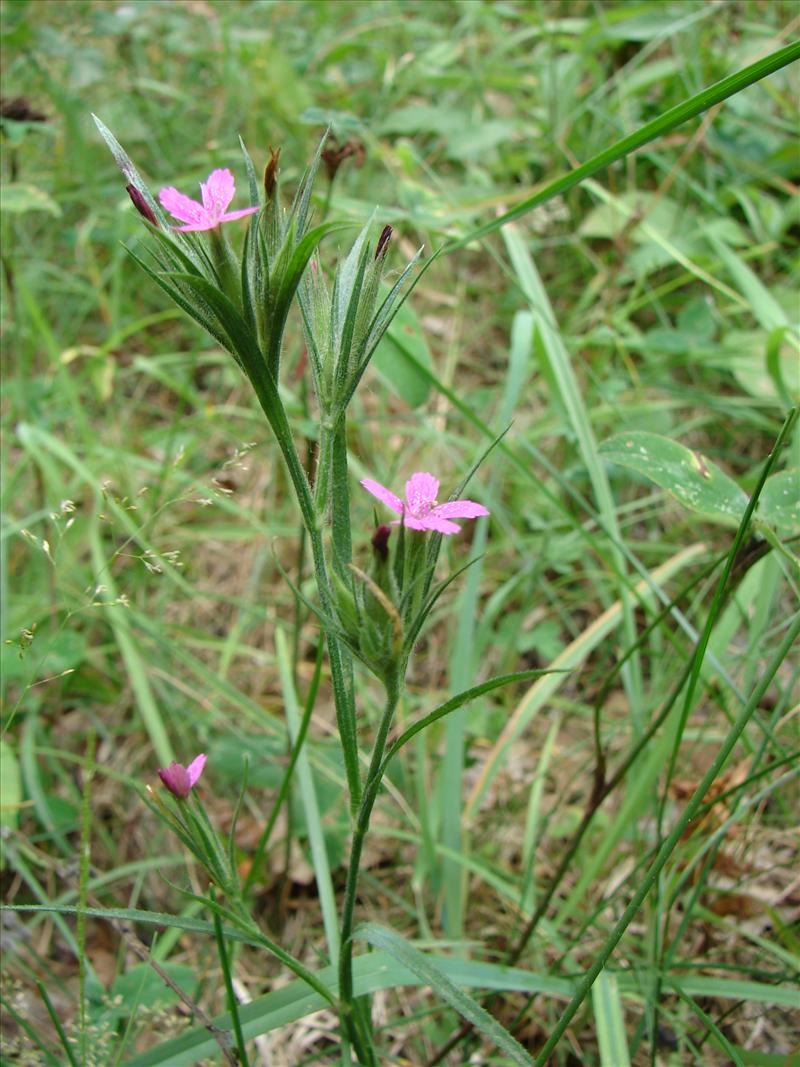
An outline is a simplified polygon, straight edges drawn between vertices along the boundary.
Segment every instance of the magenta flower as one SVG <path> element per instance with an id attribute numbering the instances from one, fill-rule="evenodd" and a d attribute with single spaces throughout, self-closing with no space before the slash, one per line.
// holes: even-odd
<path id="1" fill-rule="evenodd" d="M 161 205 L 176 218 L 186 225 L 173 227 L 180 231 L 202 231 L 216 228 L 220 223 L 234 220 L 257 212 L 259 207 L 251 207 L 230 212 L 226 210 L 235 195 L 235 182 L 232 173 L 227 169 L 215 169 L 209 176 L 206 182 L 201 184 L 202 204 L 183 194 L 173 187 L 164 187 L 159 194 Z"/>
<path id="2" fill-rule="evenodd" d="M 443 534 L 455 534 L 461 527 L 450 519 L 456 518 L 473 518 L 488 515 L 489 511 L 478 503 L 468 500 L 457 500 L 439 504 L 437 500 L 439 482 L 431 473 L 417 472 L 406 483 L 406 498 L 405 502 L 383 486 L 369 478 L 360 482 L 365 489 L 401 516 L 394 524 L 402 522 L 405 527 L 417 530 L 433 530 Z"/>
<path id="3" fill-rule="evenodd" d="M 175 796 L 180 799 L 185 799 L 200 777 L 207 758 L 205 754 L 200 754 L 186 767 L 174 761 L 167 768 L 159 769 L 158 773 L 164 786 Z"/>

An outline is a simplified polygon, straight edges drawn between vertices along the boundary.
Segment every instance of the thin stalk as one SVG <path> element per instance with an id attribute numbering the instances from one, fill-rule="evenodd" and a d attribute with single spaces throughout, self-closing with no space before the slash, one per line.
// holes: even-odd
<path id="1" fill-rule="evenodd" d="M 335 432 L 328 421 L 327 417 L 323 416 L 319 426 L 319 441 L 317 463 L 314 484 L 314 506 L 318 517 L 321 521 L 326 514 L 327 508 L 332 462 L 333 441 Z"/>
<path id="2" fill-rule="evenodd" d="M 278 816 L 288 793 L 295 767 L 305 740 L 318 691 L 321 673 L 323 642 L 319 641 L 314 674 L 304 708 L 302 719 L 286 770 L 269 818 L 260 838 L 253 856 L 251 868 L 244 882 L 242 892 L 244 897 L 248 894 L 259 869 L 262 858 Z"/>
<path id="3" fill-rule="evenodd" d="M 294 681 L 296 687 L 298 679 L 297 675 L 300 655 L 301 635 L 302 624 L 304 619 L 304 606 L 299 597 L 295 597 L 295 613 L 293 631 L 293 640 L 292 657 Z M 302 523 L 298 532 L 298 539 L 296 563 L 298 589 L 302 587 L 306 556 L 306 532 L 305 527 Z M 318 442 L 312 438 L 306 438 L 305 459 L 306 476 L 310 484 L 314 484 L 316 458 L 318 447 Z M 305 376 L 300 379 L 300 396 L 304 418 L 310 419 L 311 415 L 308 399 L 308 389 Z"/>
<path id="4" fill-rule="evenodd" d="M 342 909 L 341 950 L 339 969 L 339 995 L 345 1012 L 354 1013 L 352 960 L 353 946 L 352 942 L 353 922 L 358 889 L 361 856 L 372 812 L 385 767 L 383 758 L 389 731 L 399 699 L 399 680 L 395 675 L 387 678 L 386 687 L 387 696 L 383 715 L 376 735 L 364 792 L 358 812 L 352 842 Z M 362 1062 L 372 1063 L 370 1059 Z"/>
<path id="5" fill-rule="evenodd" d="M 217 911 L 219 915 L 224 916 L 236 928 L 246 935 L 250 942 L 264 947 L 335 1009 L 338 1008 L 337 999 L 328 987 L 311 971 L 261 931 L 250 914 L 248 908 L 241 899 L 231 902 L 233 907 L 227 907 L 218 901 L 194 894 L 187 890 L 182 890 L 183 895 Z"/>
<path id="6" fill-rule="evenodd" d="M 85 910 L 87 902 L 87 890 L 90 873 L 91 824 L 92 812 L 92 788 L 95 766 L 96 734 L 92 730 L 88 738 L 86 755 L 84 763 L 84 784 L 82 801 L 81 844 L 79 878 L 79 911 L 76 931 L 79 950 L 78 954 L 79 974 L 79 999 L 80 1045 L 82 1062 L 86 1064 L 88 1051 L 87 1044 L 88 1032 L 87 1028 L 86 997 L 86 921 Z"/>
<path id="7" fill-rule="evenodd" d="M 249 1067 L 249 1060 L 241 1024 L 238 1001 L 234 990 L 231 969 L 223 934 L 221 921 L 217 911 L 212 909 L 215 937 L 226 990 L 226 996 L 235 1036 L 238 1062 L 242 1067 Z"/>
<path id="8" fill-rule="evenodd" d="M 51 1001 L 43 982 L 37 979 L 36 982 L 37 987 L 60 1041 L 71 1067 L 80 1067 L 71 1044 L 65 1032 L 60 1019 Z"/>

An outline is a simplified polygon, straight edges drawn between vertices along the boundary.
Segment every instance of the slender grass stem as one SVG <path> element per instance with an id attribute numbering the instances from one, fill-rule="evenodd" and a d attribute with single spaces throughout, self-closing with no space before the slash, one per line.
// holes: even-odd
<path id="1" fill-rule="evenodd" d="M 717 755 L 659 850 L 654 861 L 594 962 L 579 983 L 576 992 L 535 1060 L 535 1067 L 544 1067 L 567 1027 L 590 991 L 594 982 L 622 937 L 658 878 L 683 834 L 698 812 L 709 789 L 723 767 L 789 651 L 800 634 L 800 617 L 790 627 L 767 667 L 759 683 L 722 744 Z"/>

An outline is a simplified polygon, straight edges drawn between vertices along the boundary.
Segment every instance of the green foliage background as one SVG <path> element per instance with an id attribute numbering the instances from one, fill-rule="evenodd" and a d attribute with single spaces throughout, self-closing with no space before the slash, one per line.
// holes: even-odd
<path id="1" fill-rule="evenodd" d="M 0 562 L 3 639 L 3 880 L 10 901 L 75 903 L 86 741 L 96 735 L 90 885 L 102 903 L 180 910 L 184 905 L 153 869 L 181 882 L 183 864 L 143 811 L 134 792 L 167 756 L 210 752 L 206 787 L 224 821 L 236 796 L 243 749 L 252 755 L 241 859 L 254 844 L 286 750 L 282 691 L 273 647 L 276 625 L 293 630 L 296 683 L 303 691 L 313 671 L 314 624 L 301 624 L 278 564 L 297 575 L 297 526 L 274 445 L 237 370 L 138 273 L 123 245 L 140 250 L 143 231 L 89 113 L 102 117 L 155 188 L 169 184 L 190 193 L 214 166 L 230 166 L 246 203 L 239 133 L 258 163 L 280 145 L 283 183 L 292 188 L 325 128 L 359 150 L 317 188 L 317 215 L 394 226 L 396 263 L 461 236 L 678 102 L 792 39 L 798 15 L 793 3 L 250 2 L 5 2 L 2 6 L 3 101 L 26 100 L 2 125 L 3 535 Z M 403 717 L 409 722 L 483 677 L 567 659 L 574 672 L 548 693 L 491 695 L 424 737 L 395 768 L 362 905 L 411 937 L 481 945 L 474 955 L 503 958 L 587 806 L 595 770 L 592 706 L 608 680 L 599 730 L 608 761 L 619 759 L 658 711 L 705 621 L 712 586 L 702 583 L 678 604 L 684 616 L 656 624 L 618 679 L 613 665 L 653 617 L 653 601 L 629 590 L 647 572 L 674 596 L 701 564 L 731 547 L 730 521 L 611 454 L 625 434 L 662 434 L 736 482 L 745 499 L 797 393 L 798 66 L 788 67 L 482 242 L 438 260 L 415 292 L 356 401 L 351 471 L 399 487 L 412 470 L 434 470 L 450 488 L 485 446 L 480 426 L 510 433 L 482 470 L 475 489 L 492 512 L 491 525 L 448 545 L 450 566 L 483 556 L 439 613 L 418 654 Z M 740 788 L 730 806 L 681 846 L 664 881 L 614 958 L 615 969 L 644 975 L 641 987 L 624 986 L 625 1032 L 633 1063 L 648 1063 L 659 1032 L 666 1063 L 756 1061 L 744 1047 L 754 1016 L 797 968 L 797 943 L 782 892 L 791 882 L 797 789 L 797 660 L 784 662 L 720 789 Z M 797 611 L 796 507 L 800 436 L 795 429 L 779 463 L 789 509 L 756 531 L 773 549 L 743 575 L 723 612 L 681 742 L 677 786 L 695 785 Z M 585 969 L 627 899 L 639 859 L 656 846 L 666 748 L 648 745 L 632 775 L 599 812 L 552 910 L 521 962 L 531 973 L 570 980 Z M 312 951 L 321 931 L 306 863 L 307 833 L 297 798 L 259 889 L 262 915 L 299 953 Z M 332 867 L 339 870 L 348 842 L 339 763 L 324 699 L 309 744 Z M 33 971 L 55 983 L 63 1019 L 76 1027 L 75 990 L 55 964 L 55 943 L 77 949 L 70 926 L 58 919 L 48 945 L 35 918 L 36 948 L 19 948 L 8 969 L 26 987 Z M 105 1012 L 100 991 L 132 980 L 122 949 L 87 945 L 92 1019 L 114 1045 L 123 1029 Z M 602 1035 L 620 997 L 605 986 L 574 1029 L 584 1062 L 621 1067 Z M 314 444 L 298 320 L 281 386 L 298 434 Z M 421 1064 L 453 1031 L 453 1016 L 440 1008 L 409 1029 L 403 1054 Z M 666 959 L 668 969 L 710 981 L 709 990 L 651 1000 L 646 981 Z M 213 946 L 166 933 L 157 949 L 170 967 L 213 965 Z M 559 1000 L 541 995 L 522 1037 L 536 1050 L 558 1016 Z M 757 1044 L 763 1057 L 788 1053 L 798 1026 L 775 1009 L 776 1022 Z M 717 867 L 696 851 L 731 816 Z M 354 492 L 365 556 L 373 504 Z M 378 696 L 362 677 L 359 695 L 367 730 Z M 745 983 L 734 1000 L 712 984 L 725 977 Z M 596 619 L 617 608 L 607 633 L 594 639 Z M 329 263 L 347 243 L 335 237 L 322 247 Z M 757 772 L 751 761 L 767 734 L 768 757 Z M 502 1018 L 510 1026 L 520 1002 L 509 994 Z M 682 873 L 700 862 L 700 891 Z M 682 795 L 673 788 L 664 799 L 669 817 Z M 408 1012 L 432 1007 L 415 991 Z M 196 990 L 216 1010 L 214 990 Z"/>

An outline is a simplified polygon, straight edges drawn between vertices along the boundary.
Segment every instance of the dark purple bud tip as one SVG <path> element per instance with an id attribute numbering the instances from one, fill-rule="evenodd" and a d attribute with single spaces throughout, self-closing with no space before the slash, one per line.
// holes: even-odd
<path id="1" fill-rule="evenodd" d="M 385 251 L 392 236 L 393 231 L 391 226 L 387 225 L 382 231 L 377 244 L 375 255 L 375 259 L 378 259 Z"/>
<path id="2" fill-rule="evenodd" d="M 380 562 L 385 563 L 388 559 L 389 552 L 388 549 L 388 543 L 391 532 L 390 526 L 381 523 L 377 528 L 371 540 L 374 551 Z"/>
<path id="3" fill-rule="evenodd" d="M 279 167 L 279 159 L 281 148 L 273 149 L 270 145 L 270 158 L 265 168 L 264 177 L 264 187 L 267 200 L 271 201 L 274 196 L 277 183 Z"/>
<path id="4" fill-rule="evenodd" d="M 126 189 L 133 204 L 140 215 L 153 225 L 158 226 L 158 222 L 154 213 L 140 191 L 132 184 L 127 184 Z"/>

